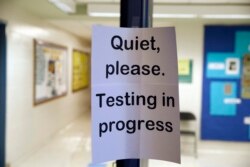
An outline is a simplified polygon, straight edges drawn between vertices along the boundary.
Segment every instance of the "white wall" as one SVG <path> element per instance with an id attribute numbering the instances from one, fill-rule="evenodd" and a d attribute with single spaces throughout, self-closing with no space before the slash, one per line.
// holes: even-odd
<path id="1" fill-rule="evenodd" d="M 54 134 L 60 129 L 75 119 L 84 112 L 89 111 L 90 100 L 89 99 L 89 90 L 87 89 L 74 93 L 71 92 L 71 57 L 73 48 L 85 51 L 90 49 L 88 43 L 72 35 L 51 26 L 42 20 L 34 17 L 14 7 L 1 3 L 0 8 L 0 19 L 7 21 L 7 94 L 7 163 L 13 163 L 24 158 L 39 148 Z M 33 106 L 33 86 L 34 56 L 33 39 L 35 38 L 63 45 L 68 47 L 68 92 L 67 96 L 37 106 Z"/>

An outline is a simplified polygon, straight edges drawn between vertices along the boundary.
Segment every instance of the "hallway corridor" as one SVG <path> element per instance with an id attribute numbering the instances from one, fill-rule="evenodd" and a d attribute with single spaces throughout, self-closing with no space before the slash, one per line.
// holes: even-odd
<path id="1" fill-rule="evenodd" d="M 61 130 L 49 141 L 39 150 L 31 155 L 27 158 L 21 160 L 13 165 L 13 167 L 113 167 L 111 162 L 108 164 L 90 165 L 91 159 L 91 140 L 90 113 L 85 113 L 85 114 Z M 150 160 L 148 161 L 149 167 L 247 167 L 250 163 L 250 150 L 250 146 L 244 150 L 237 150 L 233 151 L 223 150 L 213 150 L 212 148 L 198 151 L 199 153 L 198 158 L 196 158 L 186 150 L 182 154 L 181 159 L 183 164 L 180 165 L 164 161 Z M 191 148 L 186 145 L 181 146 L 186 149 Z M 223 143 L 219 144 L 223 146 Z M 220 145 L 217 143 L 218 147 Z"/>

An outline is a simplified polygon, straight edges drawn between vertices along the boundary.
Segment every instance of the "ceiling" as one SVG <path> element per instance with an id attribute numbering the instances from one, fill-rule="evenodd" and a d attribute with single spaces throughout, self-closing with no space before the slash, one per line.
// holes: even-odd
<path id="1" fill-rule="evenodd" d="M 156 3 L 168 3 L 166 4 L 173 3 L 225 3 L 223 4 L 228 3 L 236 3 L 234 4 L 243 3 L 250 3 L 249 0 L 153 0 L 155 4 Z M 95 3 L 93 2 L 101 3 L 99 2 L 104 3 L 109 3 L 118 2 L 119 4 L 120 0 L 75 0 L 76 2 L 81 3 Z"/>
<path id="2" fill-rule="evenodd" d="M 32 14 L 45 20 L 58 27 L 83 38 L 87 39 L 91 39 L 91 26 L 94 24 L 119 25 L 119 18 L 90 17 L 88 13 L 92 11 L 97 12 L 108 12 L 119 13 L 120 5 L 120 0 L 62 0 L 65 1 L 75 1 L 77 4 L 77 12 L 73 14 L 66 14 L 60 10 L 47 0 L 8 0 L 8 2 Z M 182 14 L 195 14 L 199 15 L 204 14 L 246 14 L 250 15 L 250 0 L 154 0 L 154 12 L 163 13 L 167 11 L 171 14 L 181 13 Z"/>

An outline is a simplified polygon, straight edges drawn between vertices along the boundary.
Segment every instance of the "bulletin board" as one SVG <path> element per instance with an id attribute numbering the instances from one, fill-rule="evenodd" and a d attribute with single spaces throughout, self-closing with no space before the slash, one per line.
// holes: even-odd
<path id="1" fill-rule="evenodd" d="M 205 26 L 204 47 L 203 82 L 202 105 L 201 138 L 205 140 L 239 141 L 250 141 L 250 26 L 214 26 Z"/>
<path id="2" fill-rule="evenodd" d="M 66 47 L 51 43 L 39 40 L 34 40 L 34 96 L 34 103 L 35 105 L 49 101 L 65 95 L 67 94 L 67 73 L 68 75 L 67 68 L 67 49 Z"/>
<path id="3" fill-rule="evenodd" d="M 72 91 L 74 92 L 85 88 L 88 87 L 89 83 L 89 59 L 88 54 L 78 50 L 73 50 L 73 54 L 72 67 L 73 74 L 72 81 Z"/>

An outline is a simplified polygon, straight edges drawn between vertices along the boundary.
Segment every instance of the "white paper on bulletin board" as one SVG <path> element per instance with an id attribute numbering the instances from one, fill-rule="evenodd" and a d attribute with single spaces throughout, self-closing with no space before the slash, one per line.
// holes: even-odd
<path id="1" fill-rule="evenodd" d="M 145 159 L 156 159 L 170 161 L 180 163 L 180 145 L 179 112 L 178 81 L 175 29 L 173 27 L 165 28 L 116 28 L 100 26 L 94 26 L 92 40 L 92 100 L 92 157 L 94 163 L 98 163 L 111 160 L 140 158 Z"/>
<path id="2" fill-rule="evenodd" d="M 67 48 L 62 46 L 42 41 L 37 41 L 37 40 L 33 43 L 35 43 L 35 76 L 34 81 L 35 79 L 34 86 L 35 91 L 34 98 L 34 104 L 37 104 L 45 102 L 61 96 L 66 95 L 67 91 Z"/>

